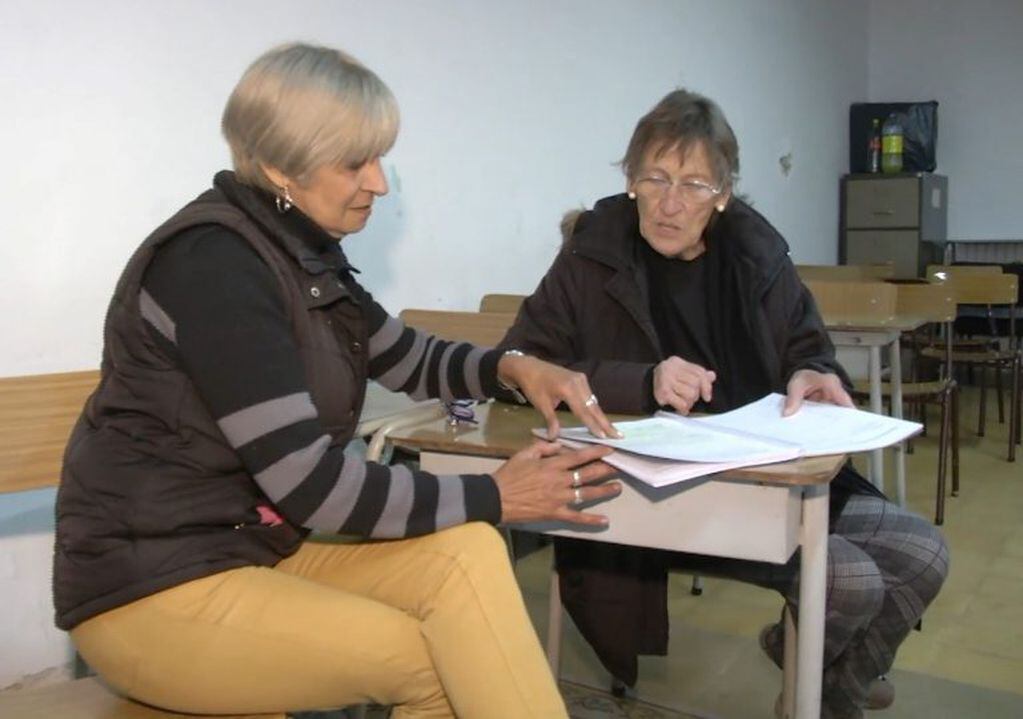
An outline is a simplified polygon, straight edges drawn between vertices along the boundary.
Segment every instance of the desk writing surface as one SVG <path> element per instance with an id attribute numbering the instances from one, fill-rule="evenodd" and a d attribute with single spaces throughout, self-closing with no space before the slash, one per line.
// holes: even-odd
<path id="1" fill-rule="evenodd" d="M 883 331 L 888 330 L 901 332 L 914 330 L 928 323 L 924 318 L 900 315 L 893 315 L 886 317 L 850 314 L 828 314 L 821 316 L 825 327 L 828 331 Z"/>
<path id="2" fill-rule="evenodd" d="M 544 426 L 543 417 L 532 408 L 495 402 L 474 407 L 478 424 L 462 423 L 452 427 L 444 418 L 395 431 L 389 436 L 394 445 L 413 451 L 451 453 L 469 456 L 507 458 L 533 441 L 532 429 Z M 833 455 L 728 471 L 716 476 L 730 479 L 788 485 L 807 485 L 828 483 L 844 462 L 844 455 Z M 580 424 L 569 412 L 559 412 L 559 419 L 564 426 Z M 612 421 L 624 419 L 625 415 L 610 415 Z"/>

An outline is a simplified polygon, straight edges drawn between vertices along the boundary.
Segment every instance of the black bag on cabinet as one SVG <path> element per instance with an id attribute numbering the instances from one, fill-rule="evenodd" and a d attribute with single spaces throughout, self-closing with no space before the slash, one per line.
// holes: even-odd
<path id="1" fill-rule="evenodd" d="M 854 103 L 850 105 L 849 117 L 850 141 L 849 147 L 850 173 L 869 173 L 869 140 L 872 129 L 872 121 L 877 118 L 881 127 L 891 112 L 899 113 L 904 135 L 903 172 L 933 172 L 936 166 L 937 114 L 938 101 L 901 103 Z"/>

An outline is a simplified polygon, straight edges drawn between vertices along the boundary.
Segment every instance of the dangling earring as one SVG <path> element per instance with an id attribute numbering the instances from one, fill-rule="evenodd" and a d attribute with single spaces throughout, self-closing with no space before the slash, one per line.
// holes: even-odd
<path id="1" fill-rule="evenodd" d="M 275 202 L 277 210 L 280 214 L 286 213 L 293 205 L 293 201 L 291 197 L 287 186 L 280 188 L 281 193 L 275 197 Z"/>
<path id="2" fill-rule="evenodd" d="M 636 198 L 636 193 L 632 191 L 628 191 L 627 195 L 631 200 L 635 200 Z"/>

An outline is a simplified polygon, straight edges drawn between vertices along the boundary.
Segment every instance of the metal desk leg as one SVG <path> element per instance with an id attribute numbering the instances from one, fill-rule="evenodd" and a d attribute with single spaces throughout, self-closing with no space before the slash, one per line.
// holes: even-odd
<path id="1" fill-rule="evenodd" d="M 829 490 L 828 485 L 816 485 L 804 488 L 801 534 L 801 551 L 797 648 L 796 719 L 819 719 L 820 713 L 825 623 Z"/>
<path id="2" fill-rule="evenodd" d="M 794 617 L 787 604 L 783 612 L 784 630 L 783 679 L 782 704 L 782 719 L 792 719 L 795 715 L 796 675 L 797 653 L 796 649 L 797 635 Z"/>
<path id="3" fill-rule="evenodd" d="M 869 347 L 869 363 L 870 403 L 871 411 L 877 414 L 882 414 L 881 373 L 881 346 L 874 345 Z M 883 463 L 883 450 L 879 449 L 871 451 L 870 460 L 870 480 L 879 490 L 884 491 Z"/>
<path id="4" fill-rule="evenodd" d="M 903 409 L 901 357 L 900 337 L 896 337 L 890 346 L 890 369 L 891 373 L 890 384 L 892 390 L 891 403 L 891 415 L 899 419 L 903 419 Z M 896 474 L 896 497 L 900 507 L 906 507 L 905 468 L 905 441 L 897 443 L 893 448 Z"/>

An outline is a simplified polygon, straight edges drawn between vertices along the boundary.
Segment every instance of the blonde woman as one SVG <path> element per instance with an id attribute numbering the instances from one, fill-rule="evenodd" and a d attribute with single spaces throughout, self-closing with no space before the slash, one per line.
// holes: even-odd
<path id="1" fill-rule="evenodd" d="M 368 377 L 417 398 L 488 397 L 504 386 L 520 388 L 556 427 L 553 408 L 563 401 L 597 434 L 614 431 L 593 399 L 585 376 L 525 356 L 437 340 L 389 316 L 357 282 L 337 241 L 365 227 L 376 199 L 389 189 L 379 161 L 395 140 L 399 112 L 390 91 L 375 74 L 339 50 L 292 44 L 266 53 L 247 70 L 227 102 L 222 125 L 236 167 L 145 239 L 122 273 L 107 315 L 101 385 L 88 402 L 68 445 L 59 497 L 54 580 L 57 625 L 69 631 L 82 655 L 110 684 L 137 700 L 180 712 L 250 713 L 328 708 L 369 701 L 395 706 L 394 717 L 560 717 L 566 713 L 525 611 L 502 543 L 492 524 L 550 518 L 601 525 L 603 517 L 574 510 L 574 504 L 616 495 L 616 485 L 591 485 L 610 473 L 601 450 L 561 453 L 544 442 L 516 455 L 490 476 L 441 476 L 369 463 L 343 452 L 355 429 Z M 310 530 L 363 537 L 348 543 L 311 541 Z"/>

